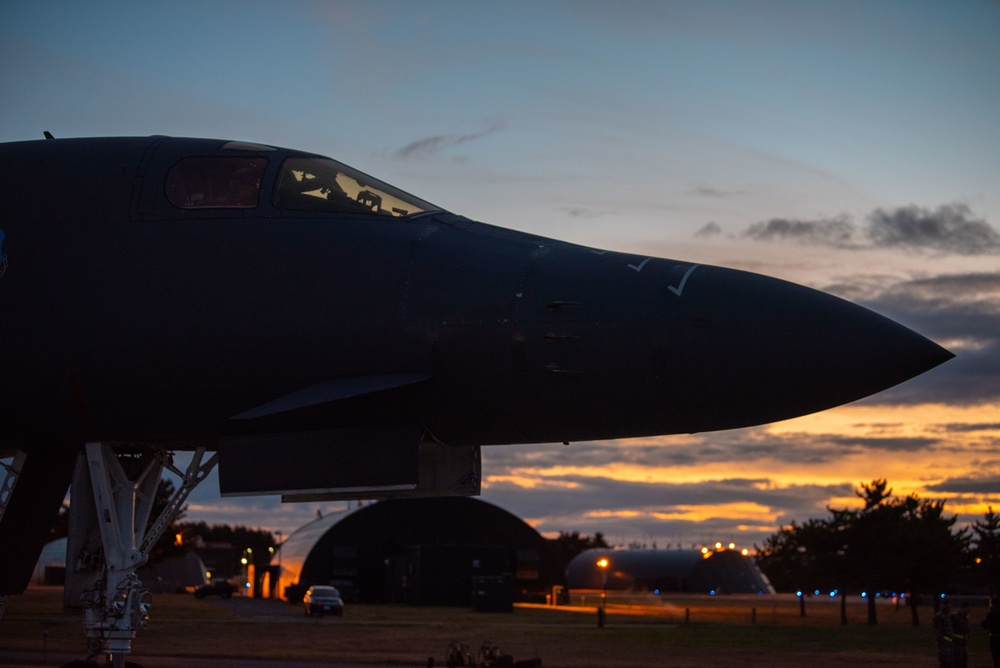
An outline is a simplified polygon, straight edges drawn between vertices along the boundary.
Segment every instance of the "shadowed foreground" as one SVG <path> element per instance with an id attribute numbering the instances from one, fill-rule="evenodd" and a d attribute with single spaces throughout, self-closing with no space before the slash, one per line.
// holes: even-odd
<path id="1" fill-rule="evenodd" d="M 485 640 L 493 643 L 518 660 L 540 657 L 545 667 L 598 668 L 658 665 L 702 667 L 706 665 L 756 665 L 821 668 L 848 665 L 935 666 L 936 654 L 929 607 L 921 608 L 922 627 L 912 628 L 908 609 L 897 610 L 887 601 L 879 603 L 879 627 L 867 627 L 864 604 L 860 601 L 849 604 L 847 627 L 839 624 L 839 604 L 824 598 L 807 601 L 807 617 L 801 619 L 796 599 L 786 596 L 709 597 L 688 595 L 659 598 L 612 599 L 604 628 L 598 628 L 593 595 L 571 608 L 517 607 L 513 614 L 477 613 L 462 609 L 348 605 L 344 618 L 305 618 L 301 607 L 276 601 L 235 598 L 197 601 L 191 595 L 157 595 L 150 628 L 138 634 L 134 659 L 141 664 L 143 657 L 214 657 L 353 664 L 427 665 L 429 656 L 441 667 L 451 641 L 466 643 L 474 653 Z M 22 597 L 13 597 L 0 627 L 0 665 L 8 665 L 14 652 L 80 653 L 84 645 L 79 613 L 62 611 L 61 588 L 32 587 Z M 973 635 L 969 647 L 970 667 L 989 666 L 986 634 L 976 632 L 985 609 L 973 608 Z"/>

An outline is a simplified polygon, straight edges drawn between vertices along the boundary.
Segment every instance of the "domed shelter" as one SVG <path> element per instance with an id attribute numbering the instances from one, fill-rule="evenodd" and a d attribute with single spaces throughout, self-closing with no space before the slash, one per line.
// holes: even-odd
<path id="1" fill-rule="evenodd" d="M 774 593 L 774 589 L 764 574 L 760 571 L 752 557 L 735 550 L 718 549 L 714 551 L 682 550 L 622 550 L 592 549 L 575 556 L 566 569 L 567 586 L 571 589 L 593 589 L 672 592 L 709 593 Z"/>
<path id="2" fill-rule="evenodd" d="M 284 598 L 296 604 L 307 587 L 314 584 L 330 584 L 337 587 L 348 601 L 467 606 L 495 609 L 509 608 L 512 600 L 542 600 L 562 579 L 557 560 L 547 540 L 519 518 L 489 503 L 465 497 L 387 500 L 313 521 L 290 535 L 272 561 L 281 563 Z"/>

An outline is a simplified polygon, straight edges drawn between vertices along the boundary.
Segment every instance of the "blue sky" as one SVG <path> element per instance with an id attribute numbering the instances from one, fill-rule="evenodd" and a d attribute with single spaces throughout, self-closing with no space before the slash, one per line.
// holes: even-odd
<path id="1" fill-rule="evenodd" d="M 944 498 L 965 520 L 1000 502 L 1000 74 L 1000 4 L 994 0 L 838 2 L 248 2 L 8 2 L 0 4 L 0 141 L 76 136 L 161 134 L 241 139 L 304 149 L 337 158 L 446 208 L 479 220 L 585 244 L 759 271 L 836 292 L 900 320 L 960 353 L 950 364 L 885 395 L 808 420 L 719 434 L 573 446 L 522 446 L 487 450 L 485 498 L 530 519 L 542 530 L 597 530 L 628 540 L 742 539 L 750 543 L 787 520 L 823 513 L 824 504 L 847 504 L 859 481 L 888 476 L 897 492 Z M 276 508 L 273 499 L 222 503 L 200 489 L 189 512 L 190 519 L 237 521 L 289 531 L 316 513 L 312 504 Z"/>

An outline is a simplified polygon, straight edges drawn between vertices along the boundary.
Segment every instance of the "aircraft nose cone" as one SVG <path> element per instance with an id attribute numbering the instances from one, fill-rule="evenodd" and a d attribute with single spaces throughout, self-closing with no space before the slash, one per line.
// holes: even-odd
<path id="1" fill-rule="evenodd" d="M 717 424 L 721 416 L 727 428 L 759 424 L 807 414 L 863 398 L 923 373 L 954 356 L 949 351 L 909 329 L 877 313 L 831 295 L 784 281 L 742 271 L 699 266 L 678 301 L 683 303 L 678 327 L 682 342 L 677 345 L 688 351 L 670 372 L 689 379 L 688 393 L 713 392 L 717 398 L 716 414 L 692 416 L 698 422 Z"/>

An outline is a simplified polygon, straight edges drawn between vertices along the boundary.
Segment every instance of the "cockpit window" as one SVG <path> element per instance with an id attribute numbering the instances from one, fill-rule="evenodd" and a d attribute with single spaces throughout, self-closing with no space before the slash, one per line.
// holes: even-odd
<path id="1" fill-rule="evenodd" d="M 167 199 L 175 206 L 184 209 L 225 208 L 246 209 L 258 206 L 262 177 L 268 161 L 262 158 L 236 157 L 189 157 L 178 161 L 169 171 L 166 182 Z"/>
<path id="2" fill-rule="evenodd" d="M 288 158 L 282 167 L 274 197 L 275 206 L 282 209 L 344 213 L 376 214 L 397 217 L 406 217 L 429 211 L 441 211 L 437 207 L 335 161 L 324 158 Z"/>

